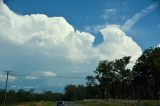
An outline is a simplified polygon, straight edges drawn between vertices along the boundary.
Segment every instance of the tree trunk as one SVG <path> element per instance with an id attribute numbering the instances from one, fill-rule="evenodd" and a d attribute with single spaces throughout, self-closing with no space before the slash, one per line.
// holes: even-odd
<path id="1" fill-rule="evenodd" d="M 158 87 L 156 82 L 155 85 L 155 99 L 158 100 L 159 98 L 159 92 Z"/>

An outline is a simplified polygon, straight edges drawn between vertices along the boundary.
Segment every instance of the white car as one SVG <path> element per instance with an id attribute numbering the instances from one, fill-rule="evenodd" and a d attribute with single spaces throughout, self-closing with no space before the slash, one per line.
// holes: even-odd
<path id="1" fill-rule="evenodd" d="M 65 106 L 65 102 L 63 101 L 57 101 L 56 104 L 56 106 Z"/>

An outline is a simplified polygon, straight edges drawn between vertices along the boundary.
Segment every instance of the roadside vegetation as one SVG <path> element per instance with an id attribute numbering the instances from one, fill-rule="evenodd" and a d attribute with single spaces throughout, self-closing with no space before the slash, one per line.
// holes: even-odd
<path id="1" fill-rule="evenodd" d="M 90 99 L 120 99 L 141 100 L 159 100 L 160 96 L 160 48 L 158 47 L 156 48 L 150 48 L 144 51 L 142 55 L 138 59 L 134 64 L 130 56 L 127 56 L 120 59 L 116 59 L 111 61 L 107 60 L 104 60 L 100 61 L 97 67 L 94 72 L 94 75 L 86 77 L 87 83 L 86 81 L 86 86 L 80 85 L 77 86 L 73 85 L 69 85 L 65 87 L 65 95 L 67 100 L 71 100 Z M 129 64 L 130 65 L 134 65 L 132 69 L 129 68 Z"/>
<path id="2" fill-rule="evenodd" d="M 138 102 L 127 102 L 127 99 L 124 103 L 124 100 L 118 102 L 114 101 L 102 100 L 98 101 L 96 100 L 94 101 L 79 101 L 76 103 L 81 104 L 83 105 L 81 106 L 160 106 L 160 101 L 156 100 L 142 100 Z"/>
<path id="3" fill-rule="evenodd" d="M 56 106 L 55 102 L 47 101 L 40 101 L 38 102 L 25 102 L 12 105 L 13 106 Z"/>

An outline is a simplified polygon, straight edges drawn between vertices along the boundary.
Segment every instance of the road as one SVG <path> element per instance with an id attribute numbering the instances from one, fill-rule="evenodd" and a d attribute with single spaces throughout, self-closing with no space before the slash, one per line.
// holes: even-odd
<path id="1" fill-rule="evenodd" d="M 82 106 L 84 105 L 73 103 L 75 102 L 67 102 L 66 101 L 65 106 Z"/>

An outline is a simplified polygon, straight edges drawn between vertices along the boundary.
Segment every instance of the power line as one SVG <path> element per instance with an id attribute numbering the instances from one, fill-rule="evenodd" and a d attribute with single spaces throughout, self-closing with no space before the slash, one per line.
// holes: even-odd
<path id="1" fill-rule="evenodd" d="M 84 76 L 54 76 L 46 75 L 42 75 L 30 74 L 32 75 L 26 74 L 10 74 L 9 72 L 8 76 L 22 77 L 32 76 L 30 77 L 34 76 L 32 77 L 41 77 L 54 78 L 87 78 Z M 0 74 L 1 75 L 7 75 L 5 74 Z"/>
<path id="2" fill-rule="evenodd" d="M 34 73 L 34 75 L 20 74 L 10 74 L 10 76 L 16 76 L 25 77 L 30 76 L 37 77 L 41 77 L 54 78 L 87 78 L 83 76 L 51 76 L 47 75 L 49 76 L 45 75 L 35 75 Z"/>
<path id="3" fill-rule="evenodd" d="M 8 70 L 3 72 L 5 72 L 5 74 L 0 74 L 1 75 L 6 75 L 5 91 L 4 100 L 3 106 L 7 105 L 6 104 L 7 96 L 7 88 L 8 84 L 9 76 L 13 76 L 17 77 L 15 76 L 20 77 L 25 77 L 29 76 L 38 77 L 44 77 L 47 78 L 45 77 L 50 78 L 70 78 L 68 79 L 75 78 L 73 79 L 78 78 L 87 78 L 83 76 L 51 76 L 47 75 L 49 76 L 45 75 L 37 75 L 33 74 L 35 75 L 31 74 L 33 75 L 21 74 L 9 74 L 12 72 Z"/>

